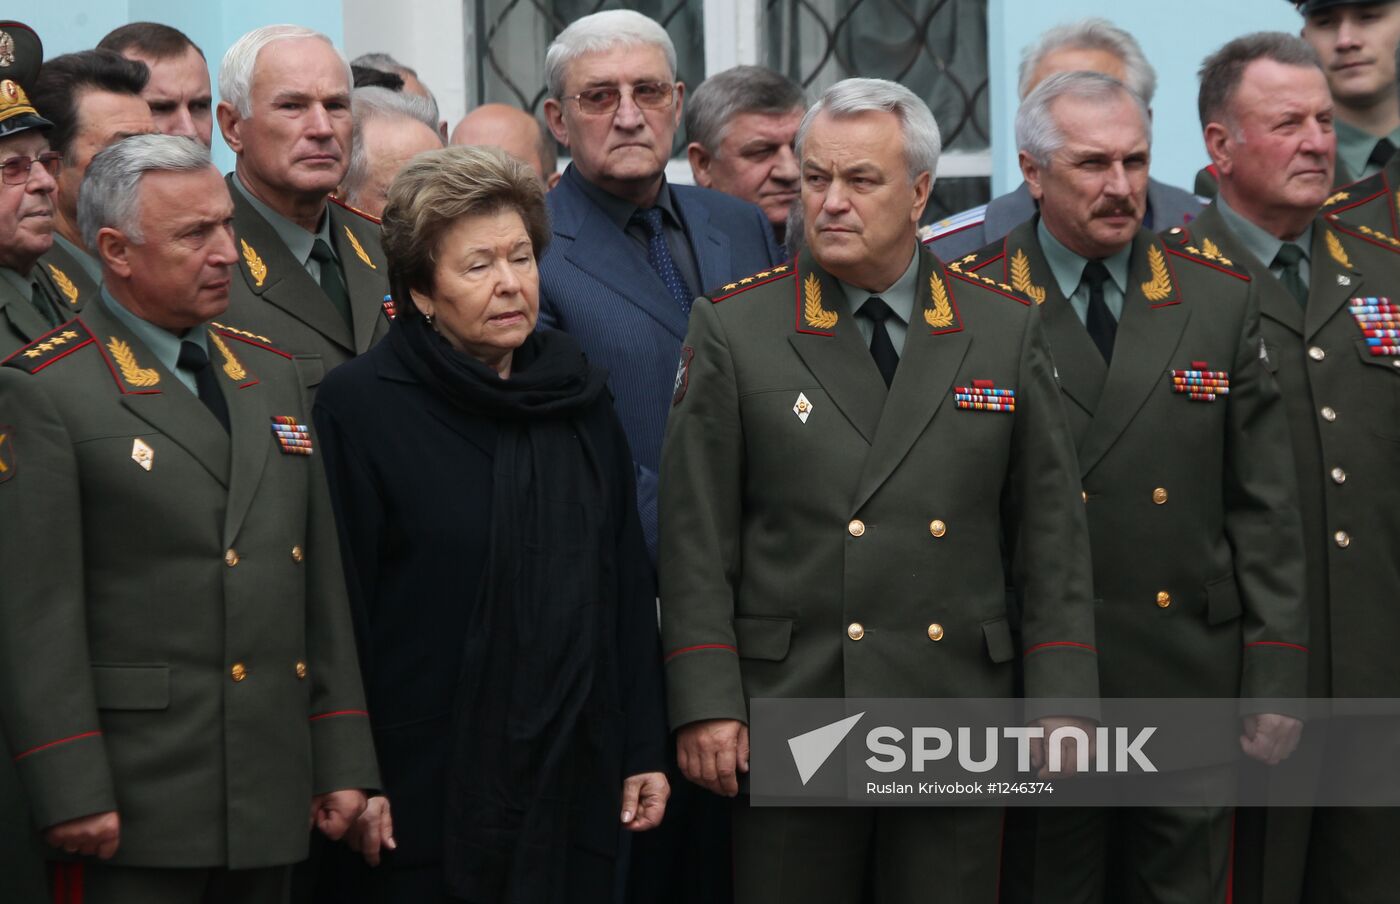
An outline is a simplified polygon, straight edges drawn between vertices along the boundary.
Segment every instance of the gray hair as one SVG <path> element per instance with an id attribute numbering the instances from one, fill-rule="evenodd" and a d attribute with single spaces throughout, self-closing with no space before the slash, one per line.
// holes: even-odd
<path id="1" fill-rule="evenodd" d="M 415 69 L 399 62 L 389 54 L 380 52 L 363 53 L 351 61 L 351 65 L 388 73 L 420 79 Z M 428 125 L 436 131 L 439 127 L 440 121 L 439 109 L 434 94 L 423 84 L 424 90 L 428 93 L 425 99 L 431 120 Z"/>
<path id="2" fill-rule="evenodd" d="M 942 147 L 939 128 L 928 106 L 909 89 L 895 82 L 868 78 L 850 78 L 832 85 L 805 114 L 796 136 L 797 153 L 800 160 L 805 139 L 815 118 L 824 112 L 838 118 L 874 111 L 892 112 L 899 120 L 904 141 L 904 154 L 911 182 L 927 171 L 933 181 Z"/>
<path id="3" fill-rule="evenodd" d="M 1232 126 L 1229 106 L 1248 66 L 1257 60 L 1266 59 L 1284 65 L 1322 69 L 1322 63 L 1316 51 L 1303 38 L 1280 32 L 1255 32 L 1237 38 L 1227 43 L 1204 60 L 1199 73 L 1198 114 L 1203 128 L 1213 121 Z"/>
<path id="4" fill-rule="evenodd" d="M 1146 58 L 1137 40 L 1129 33 L 1105 19 L 1094 17 L 1055 27 L 1045 32 L 1036 43 L 1024 49 L 1018 73 L 1018 92 L 1023 101 L 1030 92 L 1030 82 L 1045 57 L 1056 51 L 1067 49 L 1097 50 L 1113 54 L 1123 62 L 1125 72 L 1123 83 L 1150 107 L 1155 94 L 1157 79 L 1155 71 Z"/>
<path id="5" fill-rule="evenodd" d="M 222 59 L 218 76 L 218 87 L 221 100 L 234 106 L 242 117 L 252 116 L 251 96 L 254 70 L 258 54 L 270 44 L 283 40 L 312 38 L 322 40 L 334 50 L 344 66 L 347 89 L 353 85 L 353 76 L 344 54 L 325 34 L 300 26 L 285 24 L 260 27 L 245 34 L 232 45 Z"/>
<path id="6" fill-rule="evenodd" d="M 676 75 L 677 57 L 673 42 L 664 28 L 651 18 L 632 10 L 606 10 L 582 17 L 563 30 L 548 47 L 545 63 L 545 74 L 549 95 L 556 100 L 563 97 L 565 75 L 570 64 L 583 55 L 606 51 L 621 46 L 656 46 L 663 51 L 672 79 Z"/>
<path id="7" fill-rule="evenodd" d="M 1042 81 L 1020 105 L 1015 122 L 1015 134 L 1018 150 L 1026 153 L 1041 166 L 1049 165 L 1051 156 L 1065 144 L 1065 137 L 1054 117 L 1051 108 L 1055 100 L 1065 96 L 1106 103 L 1120 97 L 1128 98 L 1140 115 L 1149 143 L 1151 139 L 1151 120 L 1146 103 L 1142 97 L 1118 80 L 1102 73 L 1078 71 L 1058 73 Z"/>
<path id="8" fill-rule="evenodd" d="M 138 245 L 145 240 L 139 225 L 141 180 L 148 172 L 197 172 L 213 167 L 208 150 L 192 138 L 157 134 L 141 134 L 116 142 L 96 154 L 87 170 L 80 189 L 77 210 L 80 234 L 87 247 L 96 250 L 98 232 L 105 227 L 117 228 Z"/>
<path id="9" fill-rule="evenodd" d="M 437 121 L 427 100 L 417 95 L 394 91 L 387 88 L 373 86 L 355 89 L 352 93 L 353 129 L 349 163 L 343 183 L 349 202 L 355 206 L 361 189 L 369 175 L 369 159 L 364 143 L 363 133 L 366 123 L 375 120 L 407 120 L 425 125 L 441 143 L 441 137 L 437 130 Z"/>
<path id="10" fill-rule="evenodd" d="M 806 98 L 802 88 L 786 76 L 765 67 L 741 65 L 709 77 L 691 92 L 684 111 L 685 130 L 688 140 L 696 142 L 712 153 L 717 153 L 731 120 L 736 116 L 747 113 L 781 115 L 805 108 Z"/>

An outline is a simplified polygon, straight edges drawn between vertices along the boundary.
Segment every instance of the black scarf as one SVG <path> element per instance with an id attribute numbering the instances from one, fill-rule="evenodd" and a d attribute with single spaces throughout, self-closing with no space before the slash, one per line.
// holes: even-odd
<path id="1" fill-rule="evenodd" d="M 465 642 L 446 795 L 445 871 L 449 892 L 471 901 L 550 904 L 567 900 L 565 857 L 575 793 L 604 741 L 596 736 L 601 714 L 616 710 L 615 685 L 605 673 L 612 633 L 607 629 L 600 563 L 607 554 L 601 527 L 610 499 L 598 460 L 578 420 L 604 392 L 606 373 L 590 367 L 574 339 L 555 330 L 532 334 L 513 354 L 511 376 L 503 381 L 491 367 L 455 350 L 421 318 L 397 319 L 388 337 L 409 368 L 468 417 L 490 417 L 499 427 L 494 459 L 490 549 Z"/>

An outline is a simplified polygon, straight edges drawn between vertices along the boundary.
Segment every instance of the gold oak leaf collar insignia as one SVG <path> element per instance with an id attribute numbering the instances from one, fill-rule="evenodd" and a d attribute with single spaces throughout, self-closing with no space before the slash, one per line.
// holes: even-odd
<path id="1" fill-rule="evenodd" d="M 62 270 L 52 264 L 48 264 L 51 275 L 57 287 L 67 298 L 70 305 L 77 303 L 79 292 L 78 288 Z"/>
<path id="2" fill-rule="evenodd" d="M 361 261 L 372 270 L 377 270 L 377 266 L 372 261 L 367 253 L 348 225 L 344 227 L 345 233 L 354 251 Z"/>
<path id="3" fill-rule="evenodd" d="M 1032 282 L 1028 257 L 1022 249 L 1018 249 L 1011 262 L 1010 272 L 1011 278 L 1011 286 L 1016 290 L 1030 297 L 1037 305 L 1043 304 L 1046 298 L 1046 288 L 1036 285 Z"/>
<path id="4" fill-rule="evenodd" d="M 157 385 L 160 379 L 158 372 L 153 369 L 140 367 L 128 343 L 115 337 L 111 337 L 107 347 L 117 364 L 126 382 L 139 388 L 147 388 Z"/>
<path id="5" fill-rule="evenodd" d="M 1323 203 L 1323 207 L 1329 207 L 1349 199 L 1351 194 L 1345 191 L 1340 191 L 1327 198 Z"/>
<path id="6" fill-rule="evenodd" d="M 1329 231 L 1325 235 L 1328 250 L 1332 258 L 1343 267 L 1347 269 L 1353 269 L 1353 266 L 1341 242 L 1333 232 Z"/>
<path id="7" fill-rule="evenodd" d="M 816 329 L 829 330 L 833 328 L 839 320 L 839 316 L 836 312 L 823 309 L 820 283 L 815 274 L 809 274 L 804 283 L 804 317 L 808 324 Z"/>
<path id="8" fill-rule="evenodd" d="M 924 309 L 924 318 L 930 327 L 936 329 L 943 329 L 953 325 L 954 317 L 946 287 L 938 275 L 934 272 L 930 277 L 930 290 L 933 303 L 933 307 Z"/>
<path id="9" fill-rule="evenodd" d="M 1151 279 L 1141 284 L 1142 292 L 1148 300 L 1155 302 L 1167 299 L 1172 294 L 1172 286 L 1169 274 L 1163 254 L 1156 245 L 1151 245 L 1148 250 L 1148 257 Z"/>
<path id="10" fill-rule="evenodd" d="M 257 288 L 261 288 L 266 278 L 268 271 L 266 266 L 259 255 L 248 243 L 245 239 L 240 239 L 241 248 L 245 262 Z"/>
<path id="11" fill-rule="evenodd" d="M 212 332 L 208 334 L 215 344 L 224 359 L 223 370 L 230 380 L 240 382 L 246 379 L 247 371 L 235 357 L 228 346 L 217 333 Z"/>

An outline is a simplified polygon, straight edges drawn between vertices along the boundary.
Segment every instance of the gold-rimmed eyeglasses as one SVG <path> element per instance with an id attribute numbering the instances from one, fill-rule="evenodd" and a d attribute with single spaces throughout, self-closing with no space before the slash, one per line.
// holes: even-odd
<path id="1" fill-rule="evenodd" d="M 32 167 L 36 163 L 43 167 L 51 177 L 56 179 L 62 171 L 62 154 L 55 151 L 46 151 L 34 157 L 26 156 L 14 156 L 0 163 L 0 177 L 6 185 L 22 185 L 27 183 L 32 173 Z"/>
<path id="2" fill-rule="evenodd" d="M 624 93 L 629 93 L 637 107 L 646 110 L 666 110 L 672 105 L 675 95 L 675 84 L 666 82 L 644 82 L 629 86 L 603 86 L 587 89 L 577 94 L 564 97 L 563 100 L 574 100 L 582 113 L 593 115 L 612 114 L 619 108 Z"/>

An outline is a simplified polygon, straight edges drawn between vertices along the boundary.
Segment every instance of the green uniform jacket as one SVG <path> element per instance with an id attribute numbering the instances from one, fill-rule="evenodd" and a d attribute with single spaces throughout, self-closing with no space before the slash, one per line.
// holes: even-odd
<path id="1" fill-rule="evenodd" d="M 1343 187 L 1327 199 L 1321 211 L 1323 216 L 1337 216 L 1356 232 L 1360 232 L 1369 241 L 1400 249 L 1400 197 L 1396 194 L 1400 186 L 1400 152 L 1391 158 L 1383 169 L 1370 177 Z"/>
<path id="2" fill-rule="evenodd" d="M 745 720 L 751 697 L 1004 697 L 1016 693 L 1013 660 L 1023 656 L 1027 696 L 1092 697 L 1097 690 L 1087 533 L 1070 438 L 1036 308 L 1016 293 L 946 269 L 930 252 L 919 248 L 917 304 L 893 386 L 887 391 L 837 283 L 808 257 L 743 280 L 694 305 L 661 461 L 659 571 L 670 719 L 673 726 L 714 717 Z M 1013 582 L 1025 594 L 1024 650 L 1013 647 L 1005 588 Z"/>
<path id="3" fill-rule="evenodd" d="M 67 319 L 80 313 L 89 301 L 97 297 L 100 288 L 88 277 L 86 270 L 79 264 L 56 242 L 51 250 L 39 258 L 34 266 L 51 297 L 58 300 L 68 310 L 63 319 Z M 0 280 L 0 360 L 52 329 L 34 308 L 31 299 L 20 294 L 5 280 Z"/>
<path id="4" fill-rule="evenodd" d="M 29 904 L 48 899 L 39 854 L 31 827 L 27 802 L 13 765 L 6 756 L 0 764 L 0 876 L 14 904 Z M 85 270 L 55 242 L 51 251 L 40 257 L 34 266 L 50 295 L 66 306 L 73 316 L 81 311 L 89 299 L 97 297 L 98 287 L 92 283 Z M 0 361 L 52 329 L 34 308 L 30 299 L 17 292 L 7 280 L 0 280 Z M 0 752 L 9 748 L 0 729 Z M 0 423 L 6 419 L 0 413 Z M 0 457 L 6 452 L 0 447 Z"/>
<path id="5" fill-rule="evenodd" d="M 320 356 L 320 366 L 305 361 L 301 367 L 313 387 L 321 382 L 318 370 L 326 371 L 367 350 L 386 335 L 395 309 L 389 300 L 388 265 L 381 245 L 379 222 L 330 198 L 327 206 L 333 245 L 344 275 L 352 313 L 353 329 L 348 325 L 322 289 L 287 248 L 270 223 L 252 205 L 234 183 L 232 173 L 226 179 L 235 206 L 234 227 L 241 258 L 238 275 L 234 276 L 226 319 L 254 333 L 272 337 L 279 347 L 299 357 Z"/>
<path id="6" fill-rule="evenodd" d="M 1286 416 L 1278 388 L 1260 360 L 1259 309 L 1250 279 L 1239 266 L 1205 258 L 1177 229 L 1162 240 L 1143 228 L 1132 243 L 1128 284 L 1110 367 L 1052 276 L 1038 239 L 1036 218 L 1017 228 L 1006 239 L 955 265 L 1004 280 L 1038 299 L 1078 453 L 1092 541 L 1102 695 L 1109 697 L 1298 697 L 1304 693 L 1307 662 L 1301 526 Z M 1192 372 L 1226 373 L 1227 391 L 1191 397 Z M 1238 753 L 1232 736 L 1228 753 Z"/>
<path id="7" fill-rule="evenodd" d="M 1302 503 L 1311 623 L 1310 694 L 1341 697 L 1400 696 L 1400 664 L 1395 648 L 1400 638 L 1400 500 L 1400 358 L 1393 338 L 1390 354 L 1374 354 L 1351 308 L 1378 297 L 1400 298 L 1400 257 L 1335 216 L 1314 220 L 1309 300 L 1305 311 L 1260 262 L 1243 250 L 1213 205 L 1192 223 L 1188 234 L 1194 243 L 1211 238 L 1222 251 L 1251 270 L 1261 290 L 1262 331 L 1268 366 L 1275 374 L 1287 406 Z"/>
<path id="8" fill-rule="evenodd" d="M 309 425 L 300 376 L 286 354 L 229 329 L 209 329 L 209 349 L 231 416 L 231 437 L 192 393 L 98 302 L 0 367 L 0 416 L 6 472 L 0 475 L 0 518 L 7 525 L 0 547 L 0 716 L 38 827 L 116 808 L 122 818 L 119 866 L 248 868 L 291 863 L 307 855 L 309 800 L 317 793 L 378 784 L 332 516 L 319 456 L 288 453 L 272 429 L 278 417 Z"/>

